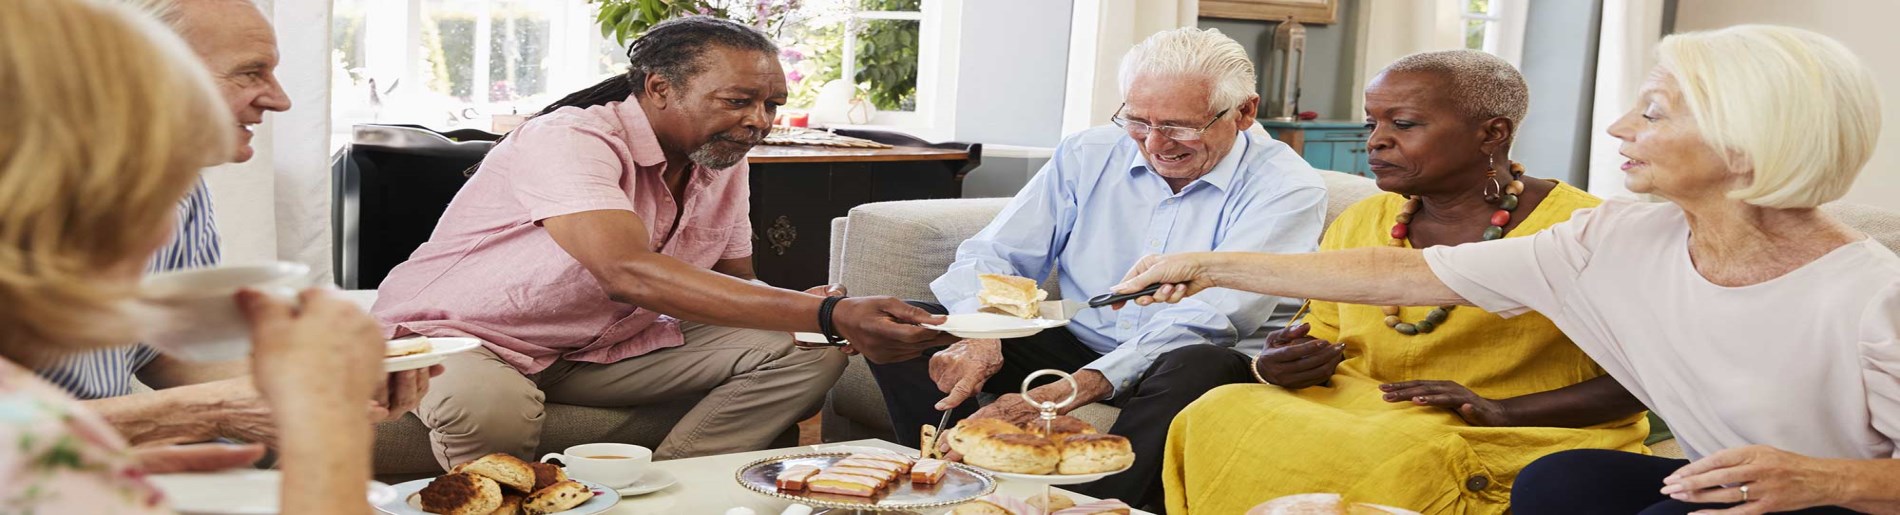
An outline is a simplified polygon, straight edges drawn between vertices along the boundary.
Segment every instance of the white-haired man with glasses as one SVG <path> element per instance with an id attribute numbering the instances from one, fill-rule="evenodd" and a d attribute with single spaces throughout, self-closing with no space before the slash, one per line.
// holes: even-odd
<path id="1" fill-rule="evenodd" d="M 964 314 L 978 310 L 979 273 L 1005 274 L 1041 279 L 1058 267 L 1062 295 L 1083 298 L 1107 292 L 1144 255 L 1191 251 L 1307 252 L 1315 249 L 1324 225 L 1325 187 L 1319 174 L 1286 145 L 1252 131 L 1258 100 L 1254 67 L 1242 46 L 1217 31 L 1185 28 L 1155 34 L 1133 48 L 1120 63 L 1120 85 L 1125 101 L 1112 124 L 1067 136 L 1050 160 L 989 226 L 959 247 L 955 263 L 931 286 L 940 304 L 924 308 Z M 1106 400 L 1124 410 L 1109 432 L 1130 438 L 1137 456 L 1133 470 L 1081 487 L 1082 492 L 1143 505 L 1161 500 L 1159 476 L 1169 420 L 1202 393 L 1228 383 L 1251 381 L 1250 357 L 1233 347 L 1285 324 L 1297 309 L 1297 300 L 1218 289 L 1180 304 L 1082 310 L 1066 328 L 1008 341 L 967 339 L 915 360 L 872 366 L 902 444 L 917 445 L 920 425 L 937 422 L 942 409 L 954 409 L 953 418 L 988 417 L 1023 423 L 1037 414 L 1017 393 L 1025 375 L 1049 367 L 1073 372 L 1078 385 L 1076 406 Z M 1064 398 L 1070 393 L 1066 382 L 1037 387 L 1036 398 Z M 1003 396 L 979 410 L 973 397 L 979 391 Z"/>

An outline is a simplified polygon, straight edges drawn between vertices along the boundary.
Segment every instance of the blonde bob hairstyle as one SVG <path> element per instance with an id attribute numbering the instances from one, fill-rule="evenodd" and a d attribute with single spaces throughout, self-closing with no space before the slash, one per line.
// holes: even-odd
<path id="1" fill-rule="evenodd" d="M 135 325 L 126 310 L 138 273 L 158 246 L 169 239 L 177 205 L 203 168 L 230 154 L 235 124 L 195 55 L 163 25 L 134 9 L 87 0 L 0 1 L 0 308 L 0 357 L 30 365 L 58 355 L 133 342 Z"/>
<path id="2" fill-rule="evenodd" d="M 1729 193 L 1729 197 L 1757 206 L 1777 208 L 1811 208 L 1843 197 L 1875 150 L 1881 126 L 1881 100 L 1870 70 L 1842 44 L 1818 33 L 1787 27 L 1764 25 L 1740 25 L 1717 30 L 1679 34 L 1664 38 L 1659 47 L 1659 66 L 1672 74 L 1704 140 L 1726 157 L 1731 170 L 1752 172 L 1750 183 Z"/>

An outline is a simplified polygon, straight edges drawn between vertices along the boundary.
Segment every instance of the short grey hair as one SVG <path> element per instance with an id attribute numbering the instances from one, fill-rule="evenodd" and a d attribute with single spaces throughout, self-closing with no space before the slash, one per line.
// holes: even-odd
<path id="1" fill-rule="evenodd" d="M 1119 72 L 1119 87 L 1125 97 L 1135 78 L 1141 76 L 1182 76 L 1204 78 L 1214 83 L 1210 95 L 1210 112 L 1232 108 L 1257 95 L 1257 81 L 1254 66 L 1244 47 L 1218 30 L 1185 27 L 1156 33 L 1131 48 L 1121 61 Z"/>
<path id="2" fill-rule="evenodd" d="M 176 33 L 184 33 L 182 22 L 185 12 L 181 6 L 185 3 L 204 0 L 117 0 L 117 2 L 134 8 L 150 15 L 162 22 Z M 265 8 L 255 0 L 225 0 L 243 2 L 258 8 L 261 12 Z"/>
<path id="3" fill-rule="evenodd" d="M 1382 70 L 1381 74 L 1403 72 L 1429 73 L 1437 75 L 1450 81 L 1449 91 L 1458 107 L 1470 117 L 1479 122 L 1499 117 L 1510 119 L 1520 129 L 1528 109 L 1529 93 L 1527 84 L 1520 71 L 1503 59 L 1483 51 L 1463 49 L 1415 53 L 1399 59 Z"/>

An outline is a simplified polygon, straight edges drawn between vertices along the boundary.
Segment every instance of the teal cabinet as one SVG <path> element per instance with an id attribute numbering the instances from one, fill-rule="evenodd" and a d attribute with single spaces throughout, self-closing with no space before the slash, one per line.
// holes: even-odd
<path id="1" fill-rule="evenodd" d="M 1265 129 L 1277 139 L 1288 144 L 1315 168 L 1372 177 L 1369 167 L 1366 141 L 1370 131 L 1365 128 L 1363 123 L 1347 121 L 1309 121 L 1287 122 L 1260 120 Z"/>

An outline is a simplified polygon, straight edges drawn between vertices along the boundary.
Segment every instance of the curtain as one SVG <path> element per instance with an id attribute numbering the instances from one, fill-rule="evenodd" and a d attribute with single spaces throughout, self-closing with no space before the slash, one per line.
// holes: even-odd
<path id="1" fill-rule="evenodd" d="M 332 283 L 330 212 L 332 188 L 329 167 L 330 1 L 259 1 L 277 31 L 280 60 L 276 73 L 293 103 L 289 112 L 267 114 L 265 123 L 259 126 L 252 142 L 257 151 L 252 161 L 211 168 L 207 172 L 226 263 L 245 263 L 274 260 L 296 261 L 309 265 L 313 271 L 313 284 Z"/>
<path id="2" fill-rule="evenodd" d="M 1627 191 L 1620 165 L 1625 159 L 1618 154 L 1621 142 L 1607 133 L 1607 128 L 1634 105 L 1638 88 L 1655 61 L 1654 49 L 1663 35 L 1666 0 L 1605 0 L 1599 42 L 1592 114 L 1588 174 L 1588 192 L 1604 198 L 1638 198 Z"/>

